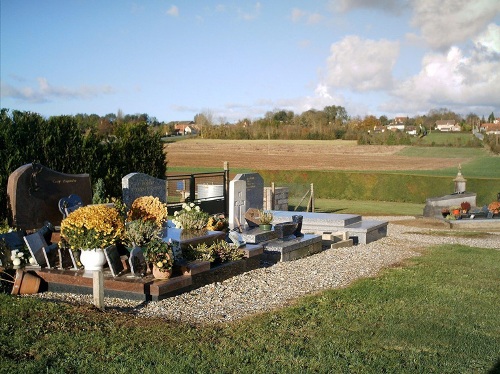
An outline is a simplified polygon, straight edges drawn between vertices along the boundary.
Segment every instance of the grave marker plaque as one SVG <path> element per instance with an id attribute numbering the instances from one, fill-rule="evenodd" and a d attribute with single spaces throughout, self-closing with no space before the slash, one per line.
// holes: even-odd
<path id="1" fill-rule="evenodd" d="M 243 180 L 234 180 L 230 181 L 229 196 L 229 228 L 234 229 L 240 227 L 244 229 L 245 222 L 246 202 L 246 182 Z"/>
<path id="2" fill-rule="evenodd" d="M 115 244 L 104 249 L 105 256 L 109 267 L 113 276 L 114 277 L 118 276 L 124 269 L 121 258 Z"/>
<path id="3" fill-rule="evenodd" d="M 28 235 L 24 237 L 25 242 L 32 256 L 35 260 L 39 266 L 44 267 L 48 265 L 47 262 L 46 257 L 43 250 L 44 247 L 48 247 L 43 236 L 39 232 L 35 232 L 35 233 Z"/>

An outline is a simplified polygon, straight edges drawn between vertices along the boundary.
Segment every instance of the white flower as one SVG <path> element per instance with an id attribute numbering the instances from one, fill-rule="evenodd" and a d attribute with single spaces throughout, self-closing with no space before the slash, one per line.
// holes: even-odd
<path id="1" fill-rule="evenodd" d="M 196 205 L 194 203 L 190 203 L 189 206 L 191 208 L 192 208 Z"/>
<path id="2" fill-rule="evenodd" d="M 182 204 L 182 209 L 185 209 L 187 206 L 187 204 L 185 203 Z"/>
<path id="3" fill-rule="evenodd" d="M 18 250 L 12 250 L 11 253 L 11 260 L 13 260 L 17 258 L 17 254 Z"/>
<path id="4" fill-rule="evenodd" d="M 200 212 L 200 207 L 198 206 L 196 206 L 195 209 L 197 212 Z"/>
<path id="5" fill-rule="evenodd" d="M 36 261 L 34 257 L 30 257 L 29 259 L 29 263 L 33 265 L 37 264 L 36 263 Z"/>
<path id="6" fill-rule="evenodd" d="M 178 216 L 179 215 L 179 211 L 175 211 L 174 214 L 174 216 Z"/>
<path id="7" fill-rule="evenodd" d="M 14 266 L 18 266 L 21 265 L 21 261 L 20 258 L 14 258 L 12 262 Z"/>
<path id="8" fill-rule="evenodd" d="M 189 212 L 190 210 L 191 212 L 191 207 L 190 206 L 186 206 L 185 209 L 185 210 Z"/>
<path id="9" fill-rule="evenodd" d="M 21 258 L 24 257 L 24 253 L 22 252 L 18 252 L 17 257 Z"/>

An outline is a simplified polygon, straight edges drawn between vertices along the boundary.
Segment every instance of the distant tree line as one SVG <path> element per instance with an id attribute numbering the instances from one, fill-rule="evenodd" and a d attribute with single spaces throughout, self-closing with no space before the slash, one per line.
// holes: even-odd
<path id="1" fill-rule="evenodd" d="M 377 127 L 389 126 L 393 121 L 383 115 L 378 118 L 372 115 L 368 115 L 363 118 L 359 117 L 350 117 L 344 107 L 332 105 L 320 110 L 311 109 L 300 114 L 296 114 L 291 111 L 279 110 L 268 112 L 263 118 L 252 121 L 248 119 L 244 119 L 232 124 L 222 121 L 216 124 L 211 113 L 201 113 L 196 115 L 194 120 L 203 138 L 232 139 L 306 139 L 330 140 L 334 139 L 357 140 L 359 144 L 376 144 L 399 145 L 411 144 L 411 136 L 403 132 L 392 132 L 379 134 L 372 131 Z M 483 115 L 481 120 L 478 115 L 471 113 L 464 117 L 445 108 L 431 110 L 428 114 L 405 118 L 402 123 L 405 127 L 414 126 L 419 134 L 433 128 L 437 120 L 453 120 L 461 126 L 462 131 L 468 132 L 486 122 Z M 495 118 L 492 112 L 488 117 L 488 121 L 492 123 Z"/>
<path id="2" fill-rule="evenodd" d="M 1 109 L 0 116 L 0 184 L 2 192 L 0 196 L 0 217 L 7 218 L 7 198 L 6 193 L 8 176 L 19 167 L 35 161 L 58 172 L 73 174 L 86 173 L 90 174 L 93 186 L 100 179 L 102 179 L 106 196 L 113 197 L 121 197 L 121 178 L 131 172 L 142 172 L 163 179 L 166 172 L 166 160 L 160 135 L 155 129 L 148 117 L 132 116 L 120 118 L 102 117 L 95 115 L 54 116 L 47 119 L 36 113 L 5 109 Z"/>

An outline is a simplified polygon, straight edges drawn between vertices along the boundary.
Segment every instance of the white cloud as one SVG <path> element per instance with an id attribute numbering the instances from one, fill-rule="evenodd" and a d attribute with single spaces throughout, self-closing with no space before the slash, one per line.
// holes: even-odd
<path id="1" fill-rule="evenodd" d="M 329 8 L 334 11 L 343 13 L 354 9 L 365 8 L 374 9 L 378 9 L 387 12 L 394 13 L 398 13 L 407 6 L 408 1 L 404 0 L 376 0 L 378 1 L 370 0 L 329 0 Z"/>
<path id="2" fill-rule="evenodd" d="M 393 79 L 392 74 L 392 69 L 395 63 L 399 53 L 399 43 L 394 41 L 382 40 L 377 41 L 362 39 L 357 36 L 348 36 L 339 42 L 332 44 L 330 49 L 331 53 L 327 61 L 326 84 L 330 86 L 346 88 L 356 91 L 366 91 L 391 88 Z"/>
<path id="3" fill-rule="evenodd" d="M 419 28 L 421 32 L 421 36 L 427 44 L 436 49 L 446 50 L 453 45 L 466 41 L 476 35 L 483 30 L 489 22 L 491 22 L 500 11 L 500 1 L 496 0 L 477 0 L 473 1 L 465 0 L 413 0 L 413 12 L 412 25 Z"/>
<path id="4" fill-rule="evenodd" d="M 461 112 L 469 111 L 467 107 L 485 108 L 498 107 L 498 99 L 500 95 L 500 54 L 495 50 L 499 44 L 493 41 L 491 49 L 485 46 L 486 41 L 491 42 L 490 33 L 494 30 L 490 27 L 486 33 L 482 34 L 484 38 L 478 37 L 483 43 L 477 42 L 475 49 L 467 57 L 459 47 L 451 47 L 447 53 L 430 53 L 424 56 L 420 73 L 401 82 L 392 93 L 394 100 L 383 106 L 384 110 L 395 107 L 406 108 L 410 106 L 412 110 L 423 112 L 435 107 L 449 107 Z M 498 26 L 492 28 L 498 31 Z"/>
<path id="5" fill-rule="evenodd" d="M 47 79 L 43 77 L 37 77 L 38 87 L 34 88 L 26 86 L 24 87 L 18 87 L 2 82 L 1 85 L 1 98 L 11 98 L 23 101 L 34 102 L 38 102 L 38 103 L 51 101 L 54 99 L 91 99 L 104 94 L 110 94 L 114 93 L 114 89 L 110 85 L 94 86 L 83 85 L 78 88 L 69 88 L 62 86 L 54 86 L 49 83 Z"/>
<path id="6" fill-rule="evenodd" d="M 166 13 L 167 15 L 175 17 L 179 16 L 179 10 L 177 6 L 173 5 L 166 11 Z"/>

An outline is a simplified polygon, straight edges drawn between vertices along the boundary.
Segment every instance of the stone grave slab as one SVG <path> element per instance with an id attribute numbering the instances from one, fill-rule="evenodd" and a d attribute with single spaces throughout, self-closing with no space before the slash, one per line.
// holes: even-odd
<path id="1" fill-rule="evenodd" d="M 362 217 L 358 215 L 350 214 L 319 213 L 306 212 L 299 212 L 303 217 L 302 226 L 303 232 L 332 231 L 331 227 L 344 227 L 361 221 Z M 284 211 L 272 211 L 274 219 L 273 220 L 273 224 L 291 221 L 293 221 L 293 216 L 297 214 L 296 212 Z"/>
<path id="2" fill-rule="evenodd" d="M 252 244 L 256 244 L 279 238 L 278 237 L 278 233 L 273 230 L 264 231 L 257 227 L 258 228 L 253 228 L 246 231 L 241 234 L 243 240 L 247 243 Z"/>
<path id="3" fill-rule="evenodd" d="M 116 277 L 121 274 L 121 273 L 124 269 L 120 255 L 116 246 L 115 244 L 104 249 L 105 256 L 107 261 L 108 265 L 113 277 Z"/>
<path id="4" fill-rule="evenodd" d="M 263 208 L 264 190 L 264 182 L 262 177 L 257 173 L 246 173 L 242 174 L 237 174 L 233 180 L 235 181 L 242 180 L 246 182 L 246 208 L 252 208 L 261 209 Z"/>
<path id="5" fill-rule="evenodd" d="M 162 203 L 167 203 L 168 187 L 167 180 L 153 177 L 143 173 L 131 173 L 122 178 L 122 195 L 124 204 L 128 207 L 130 207 L 136 198 L 144 196 L 150 196 L 157 197 Z"/>
<path id="6" fill-rule="evenodd" d="M 306 234 L 304 236 L 292 239 L 279 239 L 268 242 L 264 244 L 264 250 L 263 259 L 275 262 L 281 262 L 290 261 L 309 256 L 322 251 L 322 235 Z"/>

